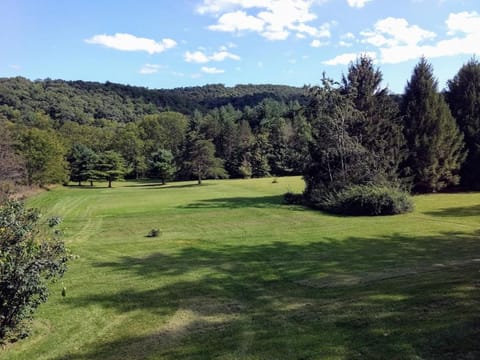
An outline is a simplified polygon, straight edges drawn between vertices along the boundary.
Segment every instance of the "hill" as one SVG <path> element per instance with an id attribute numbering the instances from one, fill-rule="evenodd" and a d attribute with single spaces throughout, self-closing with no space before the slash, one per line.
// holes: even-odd
<path id="1" fill-rule="evenodd" d="M 227 87 L 221 84 L 215 84 L 197 87 L 190 87 L 171 89 L 151 89 L 108 82 L 103 84 L 96 82 L 53 80 L 49 79 L 32 81 L 21 77 L 0 79 L 0 113 L 10 119 L 20 116 L 24 116 L 41 110 L 57 122 L 73 121 L 83 123 L 93 120 L 106 119 L 121 122 L 130 122 L 141 118 L 147 114 L 152 114 L 167 110 L 190 115 L 196 110 L 203 112 L 230 104 L 236 109 L 240 110 L 247 106 L 253 107 L 259 104 L 263 99 L 271 99 L 287 103 L 293 101 L 303 102 L 304 92 L 303 88 L 279 85 L 239 85 L 232 87 Z"/>

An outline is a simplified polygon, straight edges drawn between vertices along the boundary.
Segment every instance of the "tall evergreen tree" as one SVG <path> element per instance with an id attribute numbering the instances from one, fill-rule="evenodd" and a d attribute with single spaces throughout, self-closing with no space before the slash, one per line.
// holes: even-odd
<path id="1" fill-rule="evenodd" d="M 305 196 L 314 203 L 329 193 L 337 191 L 354 184 L 363 184 L 374 181 L 376 176 L 372 166 L 372 157 L 369 151 L 362 145 L 357 137 L 350 135 L 361 117 L 361 113 L 356 109 L 350 97 L 342 94 L 339 88 L 331 80 L 324 78 L 321 87 L 311 88 L 311 100 L 306 109 L 306 115 L 312 125 L 312 140 L 310 144 L 310 162 L 305 170 L 304 177 L 306 184 Z"/>
<path id="2" fill-rule="evenodd" d="M 405 140 L 402 131 L 402 125 L 398 107 L 390 95 L 388 89 L 381 87 L 383 77 L 381 71 L 373 66 L 373 60 L 365 55 L 363 55 L 354 62 L 350 64 L 347 76 L 343 76 L 342 83 L 343 92 L 351 97 L 355 107 L 362 115 L 361 121 L 357 121 L 357 125 L 350 134 L 357 137 L 363 146 L 372 153 L 373 164 L 377 173 L 382 173 L 386 180 L 396 180 L 398 169 L 404 153 Z"/>
<path id="3" fill-rule="evenodd" d="M 476 189 L 480 188 L 480 62 L 476 59 L 472 57 L 459 71 L 452 80 L 448 81 L 448 90 L 446 95 L 451 111 L 464 135 L 468 155 L 466 160 L 461 169 L 461 181 L 463 185 Z"/>
<path id="4" fill-rule="evenodd" d="M 433 192 L 438 191 L 448 186 L 458 184 L 459 180 L 458 172 L 465 158 L 463 137 L 443 97 L 437 90 L 437 81 L 434 77 L 432 67 L 423 57 L 414 69 L 411 78 L 406 87 L 402 103 L 402 111 L 405 123 L 405 136 L 407 141 L 409 153 L 404 165 L 405 174 L 412 178 L 413 192 Z"/>

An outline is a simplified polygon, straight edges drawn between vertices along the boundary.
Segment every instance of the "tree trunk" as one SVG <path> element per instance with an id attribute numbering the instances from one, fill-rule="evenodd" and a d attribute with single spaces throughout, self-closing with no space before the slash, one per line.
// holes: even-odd
<path id="1" fill-rule="evenodd" d="M 112 180 L 108 180 L 108 188 L 111 188 L 112 186 Z"/>
<path id="2" fill-rule="evenodd" d="M 202 183 L 202 179 L 200 175 L 198 177 L 198 185 L 201 185 Z"/>

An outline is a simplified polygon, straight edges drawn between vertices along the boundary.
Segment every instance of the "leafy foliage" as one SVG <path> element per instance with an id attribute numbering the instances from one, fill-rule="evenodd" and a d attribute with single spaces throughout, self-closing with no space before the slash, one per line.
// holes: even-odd
<path id="1" fill-rule="evenodd" d="M 171 179 L 176 172 L 176 168 L 174 162 L 174 158 L 170 150 L 161 149 L 156 152 L 152 153 L 148 161 L 151 176 L 160 178 L 163 184 L 165 184 L 167 180 Z"/>
<path id="2" fill-rule="evenodd" d="M 203 179 L 207 177 L 224 178 L 228 176 L 224 168 L 222 159 L 215 156 L 215 146 L 211 141 L 199 138 L 195 138 L 194 134 L 187 155 L 188 160 L 185 164 L 190 173 L 197 178 L 199 186 L 201 184 Z"/>
<path id="3" fill-rule="evenodd" d="M 122 179 L 126 171 L 124 161 L 120 154 L 114 151 L 107 151 L 100 154 L 98 162 L 95 166 L 95 176 L 97 180 L 103 180 L 108 182 L 108 187 L 111 188 L 112 186 L 112 182 L 119 179 Z"/>
<path id="4" fill-rule="evenodd" d="M 78 183 L 79 187 L 83 181 L 93 180 L 95 177 L 95 169 L 98 162 L 98 157 L 96 153 L 92 150 L 86 146 L 82 144 L 74 144 L 68 157 L 68 160 L 70 164 L 70 180 Z"/>
<path id="5" fill-rule="evenodd" d="M 47 281 L 61 277 L 66 270 L 67 254 L 64 244 L 58 237 L 59 232 L 54 232 L 52 236 L 42 230 L 39 223 L 40 215 L 38 211 L 31 209 L 26 209 L 23 203 L 15 201 L 10 201 L 0 208 L 0 342 L 14 341 L 27 335 L 26 321 L 31 318 L 36 308 L 48 299 Z M 51 227 L 56 226 L 61 218 L 55 218 L 48 221 Z"/>
<path id="6" fill-rule="evenodd" d="M 17 146 L 20 153 L 25 160 L 26 173 L 26 177 L 28 185 L 36 184 L 41 185 L 65 182 L 68 178 L 67 163 L 65 159 L 66 150 L 57 133 L 50 130 L 44 130 L 33 127 L 22 129 L 19 134 L 19 138 Z"/>

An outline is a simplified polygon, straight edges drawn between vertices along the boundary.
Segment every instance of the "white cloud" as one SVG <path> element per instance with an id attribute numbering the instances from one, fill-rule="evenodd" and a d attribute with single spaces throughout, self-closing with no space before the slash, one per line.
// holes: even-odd
<path id="1" fill-rule="evenodd" d="M 374 31 L 365 31 L 360 34 L 365 38 L 361 41 L 377 47 L 380 54 L 380 62 L 392 64 L 399 63 L 418 58 L 422 56 L 429 58 L 449 56 L 480 54 L 480 15 L 476 12 L 451 13 L 446 21 L 446 35 L 451 36 L 429 44 L 424 43 L 437 37 L 437 34 L 414 25 L 409 25 L 405 19 L 388 18 L 378 21 L 375 25 Z"/>
<path id="2" fill-rule="evenodd" d="M 373 31 L 364 31 L 360 33 L 364 38 L 363 43 L 367 43 L 378 47 L 385 46 L 391 47 L 401 45 L 415 45 L 422 41 L 434 38 L 436 34 L 430 31 L 423 29 L 416 25 L 410 25 L 406 19 L 390 17 L 377 21 Z"/>
<path id="3" fill-rule="evenodd" d="M 208 27 L 210 30 L 227 32 L 240 33 L 247 31 L 256 32 L 268 40 L 286 40 L 293 31 L 299 39 L 307 36 L 316 37 L 330 37 L 330 27 L 333 23 L 327 23 L 317 28 L 308 24 L 318 17 L 311 10 L 312 4 L 324 1 L 318 0 L 203 0 L 202 4 L 196 10 L 201 14 L 213 14 L 217 19 L 216 23 Z"/>
<path id="4" fill-rule="evenodd" d="M 201 63 L 206 63 L 210 61 L 208 57 L 202 52 L 201 51 L 197 51 L 193 52 L 188 51 L 184 54 L 184 58 L 186 62 Z"/>
<path id="5" fill-rule="evenodd" d="M 326 43 L 322 43 L 320 40 L 316 39 L 314 39 L 310 44 L 311 47 L 318 48 L 322 46 L 326 45 Z"/>
<path id="6" fill-rule="evenodd" d="M 216 68 L 217 67 L 207 67 L 205 66 L 201 68 L 201 71 L 208 74 L 220 74 L 225 72 L 225 70 Z"/>
<path id="7" fill-rule="evenodd" d="M 214 31 L 232 32 L 249 31 L 255 31 L 259 32 L 263 30 L 265 23 L 263 20 L 253 16 L 247 15 L 246 11 L 237 11 L 224 14 L 218 19 L 218 23 L 215 25 L 211 25 L 207 28 Z"/>
<path id="8" fill-rule="evenodd" d="M 227 51 L 218 51 L 220 52 L 216 52 L 210 56 L 210 59 L 213 61 L 223 61 L 227 59 L 238 61 L 240 60 L 240 56 L 237 55 L 229 52 Z"/>
<path id="9" fill-rule="evenodd" d="M 166 38 L 158 42 L 154 40 L 146 38 L 137 37 L 133 35 L 124 33 L 117 33 L 113 35 L 96 35 L 84 41 L 87 43 L 100 45 L 122 51 L 144 51 L 150 54 L 160 53 L 177 45 L 176 41 Z"/>
<path id="10" fill-rule="evenodd" d="M 199 63 L 207 63 L 211 61 L 221 62 L 227 59 L 238 61 L 241 59 L 238 55 L 231 53 L 225 50 L 221 50 L 216 52 L 209 56 L 205 54 L 205 53 L 201 51 L 197 51 L 193 52 L 188 51 L 184 54 L 184 58 L 186 62 Z"/>
<path id="11" fill-rule="evenodd" d="M 453 35 L 457 33 L 461 33 L 470 34 L 480 33 L 480 16 L 477 12 L 473 11 L 474 12 L 463 12 L 455 14 L 449 14 L 446 24 L 449 30 L 448 33 L 449 35 Z"/>
<path id="12" fill-rule="evenodd" d="M 323 64 L 335 66 L 336 65 L 347 65 L 354 61 L 361 55 L 365 55 L 369 57 L 375 61 L 378 55 L 374 52 L 364 52 L 362 53 L 347 53 L 339 55 L 332 59 L 323 62 Z"/>
<path id="13" fill-rule="evenodd" d="M 352 7 L 360 8 L 364 7 L 366 3 L 371 1 L 373 0 L 347 0 L 349 6 Z"/>
<path id="14" fill-rule="evenodd" d="M 142 67 L 139 71 L 140 74 L 151 74 L 158 73 L 160 69 L 162 69 L 163 66 L 158 64 L 146 64 L 142 66 Z"/>

